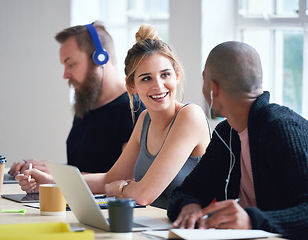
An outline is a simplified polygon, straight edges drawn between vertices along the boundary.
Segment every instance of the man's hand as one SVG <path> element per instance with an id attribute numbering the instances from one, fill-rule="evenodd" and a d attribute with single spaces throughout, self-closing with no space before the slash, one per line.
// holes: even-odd
<path id="1" fill-rule="evenodd" d="M 26 170 L 25 169 L 24 174 L 20 174 L 16 175 L 15 179 L 19 181 L 19 185 L 20 185 L 22 190 L 27 192 L 28 193 L 35 193 L 39 192 L 39 185 L 42 184 L 54 183 L 54 181 L 51 175 L 47 173 L 41 171 L 37 169 L 32 169 L 30 170 Z M 31 178 L 29 182 L 29 179 L 29 175 L 31 175 Z"/>
<path id="2" fill-rule="evenodd" d="M 205 214 L 210 214 L 208 218 L 204 219 L 200 218 L 198 222 L 199 224 L 199 228 L 206 228 L 229 229 L 251 229 L 251 221 L 249 216 L 245 210 L 234 200 L 225 200 L 227 201 L 222 201 L 214 203 L 203 209 L 202 210 L 202 216 L 207 215 Z"/>
<path id="3" fill-rule="evenodd" d="M 197 222 L 203 215 L 201 207 L 199 204 L 191 203 L 193 204 L 188 204 L 183 207 L 178 217 L 173 223 L 173 227 L 185 228 L 190 229 L 194 229 Z"/>
<path id="4" fill-rule="evenodd" d="M 25 170 L 29 169 L 29 164 L 32 163 L 33 168 L 34 168 L 38 169 L 43 172 L 49 173 L 49 172 L 44 162 L 45 161 L 42 161 L 34 159 L 26 159 L 28 160 L 23 160 L 18 162 L 14 162 L 12 166 L 8 172 L 11 176 L 15 177 L 18 173 L 23 174 Z"/>

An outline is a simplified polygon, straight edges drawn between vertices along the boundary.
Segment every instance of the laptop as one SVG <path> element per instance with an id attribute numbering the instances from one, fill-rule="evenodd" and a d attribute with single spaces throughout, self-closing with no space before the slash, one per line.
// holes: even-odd
<path id="1" fill-rule="evenodd" d="M 4 176 L 3 183 L 5 184 L 18 183 L 18 182 L 17 179 L 16 181 L 14 177 L 7 173 L 5 173 Z"/>
<path id="2" fill-rule="evenodd" d="M 60 189 L 71 209 L 78 221 L 83 224 L 107 231 L 109 231 L 109 223 L 107 218 L 103 214 L 95 200 L 94 196 L 91 191 L 87 184 L 83 178 L 78 168 L 74 166 L 61 164 L 57 163 L 51 162 L 46 161 L 47 168 L 51 173 L 56 183 Z M 134 217 L 134 225 L 131 231 L 159 230 L 166 230 L 172 228 L 172 223 L 153 218 L 147 217 Z"/>

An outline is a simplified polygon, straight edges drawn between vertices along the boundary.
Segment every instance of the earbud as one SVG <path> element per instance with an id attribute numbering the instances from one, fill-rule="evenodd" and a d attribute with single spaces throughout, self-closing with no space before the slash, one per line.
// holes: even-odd
<path id="1" fill-rule="evenodd" d="M 210 95 L 210 99 L 213 100 L 213 90 L 211 90 Z"/>

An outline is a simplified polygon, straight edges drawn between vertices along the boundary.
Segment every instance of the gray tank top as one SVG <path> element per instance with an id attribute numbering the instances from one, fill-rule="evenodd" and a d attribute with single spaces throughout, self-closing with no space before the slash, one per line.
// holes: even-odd
<path id="1" fill-rule="evenodd" d="M 155 155 L 150 154 L 147 150 L 147 141 L 148 129 L 151 121 L 150 117 L 148 113 L 145 115 L 141 134 L 140 141 L 140 150 L 134 169 L 134 177 L 136 181 L 140 181 L 148 170 L 163 146 L 179 111 L 188 104 L 186 104 L 177 112 L 170 126 L 166 137 L 164 141 L 157 154 Z M 167 207 L 168 198 L 173 189 L 178 186 L 183 182 L 185 178 L 193 169 L 197 164 L 200 161 L 201 157 L 196 157 L 190 156 L 187 160 L 183 166 L 180 171 L 169 185 L 164 191 L 151 205 L 157 207 L 161 208 L 166 209 Z"/>

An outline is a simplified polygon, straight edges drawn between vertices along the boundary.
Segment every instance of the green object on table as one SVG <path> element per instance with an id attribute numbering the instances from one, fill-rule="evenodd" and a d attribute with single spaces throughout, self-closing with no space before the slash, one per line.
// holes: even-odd
<path id="1" fill-rule="evenodd" d="M 26 209 L 2 209 L 1 212 L 4 213 L 26 213 Z"/>

